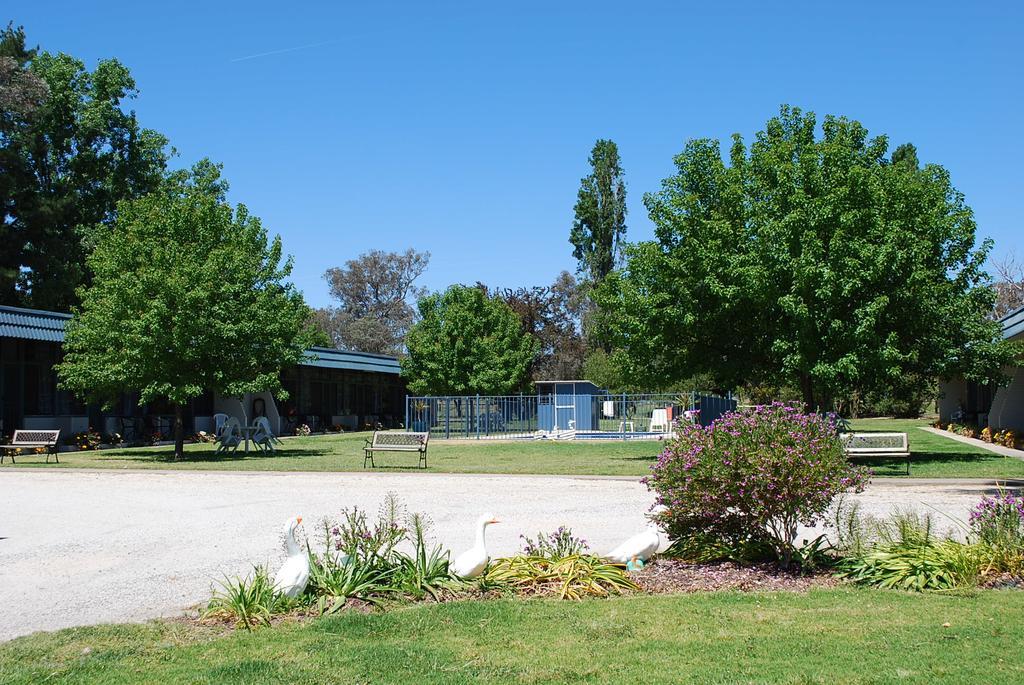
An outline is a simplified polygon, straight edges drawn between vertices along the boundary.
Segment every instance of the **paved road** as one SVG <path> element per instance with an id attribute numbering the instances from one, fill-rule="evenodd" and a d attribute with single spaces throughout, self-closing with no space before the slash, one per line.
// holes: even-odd
<path id="1" fill-rule="evenodd" d="M 424 511 L 434 519 L 434 537 L 457 552 L 472 544 L 472 521 L 488 510 L 505 522 L 488 530 L 491 555 L 511 554 L 520 547 L 519 535 L 569 525 L 600 552 L 641 529 L 652 497 L 637 480 L 625 478 L 403 474 L 248 473 L 64 471 L 21 471 L 0 469 L 0 641 L 35 631 L 95 623 L 133 621 L 176 614 L 208 598 L 211 582 L 226 575 L 244 574 L 256 562 L 280 562 L 280 527 L 288 517 L 300 513 L 308 525 L 354 505 L 375 511 L 387 491 L 396 492 L 413 511 Z M 981 481 L 882 481 L 859 497 L 868 513 L 885 513 L 895 506 L 934 507 L 960 520 L 988 483 Z"/>

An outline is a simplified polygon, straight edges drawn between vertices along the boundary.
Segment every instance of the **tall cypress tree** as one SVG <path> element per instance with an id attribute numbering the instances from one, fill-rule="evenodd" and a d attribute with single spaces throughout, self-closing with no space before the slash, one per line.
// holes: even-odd
<path id="1" fill-rule="evenodd" d="M 612 271 L 620 255 L 620 246 L 626 232 L 626 193 L 623 170 L 620 163 L 617 145 L 611 140 L 599 139 L 593 147 L 589 161 L 593 171 L 582 179 L 575 208 L 575 218 L 569 239 L 574 248 L 574 256 L 579 262 L 578 271 L 587 275 L 592 284 L 597 285 Z"/>

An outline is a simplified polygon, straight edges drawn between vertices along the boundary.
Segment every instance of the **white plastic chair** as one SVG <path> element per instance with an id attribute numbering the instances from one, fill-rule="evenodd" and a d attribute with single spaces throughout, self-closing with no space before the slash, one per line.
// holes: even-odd
<path id="1" fill-rule="evenodd" d="M 221 432 L 217 437 L 218 446 L 215 452 L 223 453 L 229 450 L 236 451 L 239 445 L 242 441 L 242 435 L 240 423 L 236 417 L 229 417 L 224 423 Z"/>
<path id="2" fill-rule="evenodd" d="M 274 443 L 276 439 L 272 431 L 268 418 L 264 416 L 256 417 L 254 424 L 256 428 L 251 437 L 252 441 L 260 450 L 274 452 Z"/>
<path id="3" fill-rule="evenodd" d="M 222 413 L 218 413 L 213 415 L 215 425 L 214 436 L 219 437 L 223 428 L 229 417 L 227 414 Z"/>
<path id="4" fill-rule="evenodd" d="M 670 431 L 670 428 L 667 413 L 667 408 L 653 409 L 649 428 L 650 432 L 659 432 L 666 433 Z"/>

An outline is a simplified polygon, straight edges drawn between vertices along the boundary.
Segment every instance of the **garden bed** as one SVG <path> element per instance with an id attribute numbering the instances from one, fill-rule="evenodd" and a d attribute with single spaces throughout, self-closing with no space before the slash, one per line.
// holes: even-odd
<path id="1" fill-rule="evenodd" d="M 748 591 L 784 591 L 805 592 L 811 589 L 832 588 L 844 583 L 828 571 L 806 574 L 795 573 L 783 569 L 776 563 L 762 563 L 742 565 L 732 562 L 718 562 L 702 564 L 695 564 L 668 558 L 658 558 L 633 575 L 633 579 L 645 592 L 654 594 L 671 593 L 686 593 L 729 590 Z"/>

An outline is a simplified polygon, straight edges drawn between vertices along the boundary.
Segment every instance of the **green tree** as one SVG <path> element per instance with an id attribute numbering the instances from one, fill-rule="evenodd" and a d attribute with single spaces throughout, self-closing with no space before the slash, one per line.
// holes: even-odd
<path id="1" fill-rule="evenodd" d="M 587 352 L 587 345 L 582 333 L 582 317 L 585 304 L 584 293 L 580 283 L 568 271 L 562 271 L 551 285 L 546 287 L 529 287 L 495 289 L 491 292 L 481 283 L 476 284 L 490 295 L 506 302 L 519 317 L 524 331 L 534 337 L 538 344 L 538 352 L 531 367 L 530 378 L 534 381 L 560 379 L 573 379 L 581 377 L 583 362 Z"/>
<path id="2" fill-rule="evenodd" d="M 617 146 L 613 141 L 601 139 L 594 144 L 589 161 L 593 171 L 582 179 L 575 208 L 575 217 L 569 239 L 574 248 L 573 256 L 579 261 L 578 271 L 587 274 L 591 284 L 599 284 L 615 267 L 626 231 L 626 189 Z"/>
<path id="3" fill-rule="evenodd" d="M 299 362 L 309 347 L 321 340 L 310 324 L 310 310 L 288 278 L 292 267 L 291 258 L 283 259 L 280 237 L 270 240 L 260 221 L 239 204 L 234 210 L 225 200 L 226 187 L 218 167 L 205 160 L 188 172 L 173 173 L 156 192 L 139 199 L 120 203 L 116 223 L 96 230 L 96 247 L 87 260 L 93 283 L 80 291 L 82 300 L 67 327 L 64 361 L 57 367 L 62 386 L 91 401 L 109 404 L 124 391 L 137 390 L 143 403 L 164 397 L 175 406 L 175 457 L 183 453 L 182 406 L 207 390 L 229 395 L 270 390 L 282 395 L 279 374 L 282 368 Z"/>
<path id="4" fill-rule="evenodd" d="M 793 384 L 810 408 L 827 408 L 854 392 L 867 393 L 900 384 L 902 378 L 962 375 L 978 382 L 997 379 L 1011 352 L 987 316 L 994 298 L 982 267 L 991 243 L 977 244 L 974 216 L 943 167 L 932 164 L 919 167 L 912 146 L 902 148 L 896 165 L 886 158 L 886 137 L 870 138 L 862 124 L 842 117 L 825 117 L 819 137 L 815 115 L 784 106 L 748 148 L 737 134 L 725 164 L 717 140 L 691 140 L 675 159 L 677 174 L 664 180 L 661 191 L 644 197 L 658 239 L 629 247 L 626 268 L 609 278 L 600 296 L 602 315 L 634 378 L 672 380 L 707 371 L 723 389 L 748 384 Z"/>
<path id="5" fill-rule="evenodd" d="M 90 229 L 97 224 L 112 225 L 119 200 L 139 197 L 157 188 L 169 158 L 166 138 L 140 126 L 133 111 L 125 111 L 124 102 L 137 94 L 135 82 L 127 68 L 114 59 L 100 60 L 92 73 L 80 61 L 68 55 L 41 52 L 26 47 L 24 30 L 10 25 L 0 33 L 0 131 L 0 237 L 4 246 L 0 260 L 0 303 L 66 311 L 76 300 L 76 287 L 87 280 L 85 257 L 91 245 Z"/>
<path id="6" fill-rule="evenodd" d="M 522 329 L 520 318 L 504 301 L 488 297 L 482 288 L 454 285 L 443 292 L 426 296 L 419 301 L 420 320 L 410 330 L 407 337 L 408 356 L 402 364 L 402 374 L 408 381 L 410 391 L 417 394 L 446 395 L 507 394 L 523 386 L 537 351 L 537 341 Z"/>
<path id="7" fill-rule="evenodd" d="M 415 310 L 411 304 L 427 294 L 425 289 L 416 286 L 415 281 L 426 271 L 431 253 L 417 251 L 410 248 L 403 253 L 372 250 L 346 262 L 345 266 L 329 268 L 324 275 L 329 285 L 331 294 L 338 302 L 338 306 L 316 310 L 315 317 L 318 325 L 330 338 L 335 347 L 384 354 L 399 354 L 403 353 L 405 335 L 415 320 Z"/>

